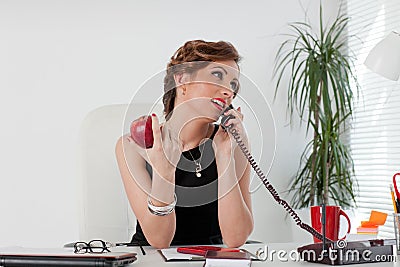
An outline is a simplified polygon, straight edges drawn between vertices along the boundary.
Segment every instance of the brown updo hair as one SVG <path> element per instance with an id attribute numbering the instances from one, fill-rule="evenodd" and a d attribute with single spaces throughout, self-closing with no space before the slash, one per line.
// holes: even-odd
<path id="1" fill-rule="evenodd" d="M 165 118 L 168 120 L 171 115 L 174 108 L 176 93 L 176 86 L 174 78 L 174 74 L 183 73 L 193 74 L 197 71 L 205 67 L 209 64 L 208 62 L 231 60 L 233 60 L 238 64 L 240 57 L 236 49 L 231 43 L 223 41 L 213 42 L 209 42 L 202 40 L 193 40 L 187 42 L 175 52 L 167 66 L 166 75 L 164 78 L 164 90 L 163 101 Z M 195 64 L 190 64 L 190 62 L 198 62 Z"/>

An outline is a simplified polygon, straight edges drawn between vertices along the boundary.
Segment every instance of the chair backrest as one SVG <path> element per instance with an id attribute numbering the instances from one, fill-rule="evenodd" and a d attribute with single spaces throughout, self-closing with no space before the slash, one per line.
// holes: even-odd
<path id="1" fill-rule="evenodd" d="M 121 177 L 118 168 L 115 155 L 115 146 L 118 138 L 124 134 L 129 133 L 130 122 L 142 115 L 154 113 L 161 115 L 163 106 L 143 103 L 131 105 L 123 104 L 109 105 L 100 107 L 90 112 L 85 118 L 81 126 L 79 137 L 78 159 L 80 196 L 80 221 L 79 238 L 82 240 L 88 240 L 98 238 L 113 242 L 125 242 L 130 240 L 136 224 L 136 219 L 131 209 L 125 193 Z"/>

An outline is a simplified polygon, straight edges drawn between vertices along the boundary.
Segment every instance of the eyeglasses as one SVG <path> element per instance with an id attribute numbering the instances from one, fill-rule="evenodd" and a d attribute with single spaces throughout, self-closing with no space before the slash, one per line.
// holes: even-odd
<path id="1" fill-rule="evenodd" d="M 112 252 L 108 249 L 113 245 L 111 243 L 103 241 L 104 240 L 92 240 L 88 243 L 84 242 L 76 242 L 74 245 L 74 253 L 79 254 L 91 253 L 95 253 L 102 254 L 100 253 Z"/>

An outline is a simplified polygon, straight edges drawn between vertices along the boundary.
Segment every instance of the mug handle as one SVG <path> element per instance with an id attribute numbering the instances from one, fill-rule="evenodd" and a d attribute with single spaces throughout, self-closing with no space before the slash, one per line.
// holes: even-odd
<path id="1" fill-rule="evenodd" d="M 347 220 L 348 224 L 348 228 L 347 233 L 350 233 L 351 227 L 351 223 L 349 218 L 347 214 L 342 210 L 340 210 L 339 216 L 343 215 Z M 346 235 L 341 238 L 338 239 L 344 239 Z"/>

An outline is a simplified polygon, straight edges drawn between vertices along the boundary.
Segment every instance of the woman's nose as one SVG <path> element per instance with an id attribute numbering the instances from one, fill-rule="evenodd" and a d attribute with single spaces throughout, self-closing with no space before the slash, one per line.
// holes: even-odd
<path id="1" fill-rule="evenodd" d="M 224 97 L 229 98 L 233 98 L 234 94 L 233 90 L 229 88 L 224 87 L 222 90 L 222 95 L 223 93 Z"/>

